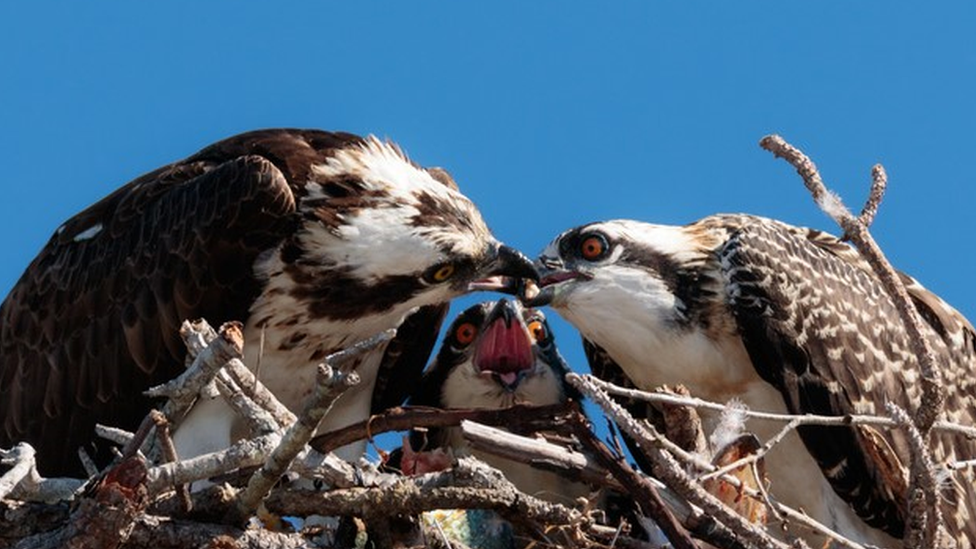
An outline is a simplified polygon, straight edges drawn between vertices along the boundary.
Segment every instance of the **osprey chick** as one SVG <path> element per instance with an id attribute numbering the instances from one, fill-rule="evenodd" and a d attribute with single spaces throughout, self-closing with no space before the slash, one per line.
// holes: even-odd
<path id="1" fill-rule="evenodd" d="M 445 408 L 501 409 L 519 404 L 539 406 L 559 404 L 570 398 L 579 399 L 578 393 L 564 381 L 568 368 L 555 346 L 553 335 L 542 311 L 524 307 L 516 301 L 503 300 L 478 303 L 460 313 L 448 330 L 436 359 L 426 371 L 417 394 L 409 399 L 409 404 Z M 556 474 L 535 468 L 528 464 L 476 452 L 476 456 L 499 469 L 523 492 L 561 503 L 572 503 L 574 499 L 589 492 L 586 486 L 568 482 Z M 451 448 L 456 456 L 472 454 L 458 428 L 431 429 L 426 434 L 412 433 L 411 445 L 418 449 Z"/>
<path id="2" fill-rule="evenodd" d="M 80 473 L 76 449 L 91 442 L 95 422 L 133 429 L 151 404 L 141 393 L 148 387 L 176 376 L 183 368 L 185 352 L 177 331 L 183 319 L 206 318 L 215 325 L 232 319 L 245 321 L 245 360 L 252 368 L 260 364 L 259 378 L 289 407 L 295 410 L 311 388 L 316 363 L 329 354 L 386 329 L 397 327 L 416 310 L 394 343 L 363 358 L 359 367 L 362 383 L 343 398 L 321 427 L 326 430 L 367 418 L 372 406 L 398 404 L 421 372 L 450 299 L 469 291 L 469 286 L 492 287 L 479 279 L 492 276 L 535 277 L 530 261 L 492 237 L 479 212 L 442 169 L 425 169 L 410 161 L 396 145 L 375 138 L 311 130 L 267 130 L 241 134 L 210 146 L 190 157 L 137 178 L 63 224 L 36 257 L 0 307 L 0 447 L 23 440 L 37 447 L 42 474 Z M 226 446 L 232 440 L 230 408 L 217 400 L 199 402 L 175 435 L 179 454 L 188 457 Z M 373 395 L 374 385 L 388 393 Z"/>
<path id="3" fill-rule="evenodd" d="M 848 245 L 825 233 L 748 215 L 715 215 L 683 227 L 655 225 L 626 220 L 593 223 L 568 230 L 557 237 L 540 256 L 541 292 L 531 304 L 548 303 L 581 332 L 594 373 L 611 377 L 620 370 L 632 384 L 647 391 L 663 384 L 685 384 L 694 396 L 722 402 L 737 398 L 754 410 L 824 415 L 883 414 L 886 401 L 912 411 L 920 404 L 919 369 L 895 306 L 866 262 Z M 856 541 L 892 547 L 903 534 L 906 516 L 909 449 L 903 432 L 865 427 L 804 426 L 793 436 L 766 456 L 772 495 Z M 945 419 L 971 425 L 976 421 L 976 338 L 973 327 L 962 315 L 907 275 L 901 275 L 925 322 L 926 334 L 937 355 L 947 390 Z M 972 547 L 976 536 L 976 494 L 972 469 L 950 472 L 942 495 L 947 526 L 962 548 Z M 934 459 L 942 465 L 976 457 L 976 442 L 943 432 L 932 433 Z M 766 440 L 781 426 L 755 422 L 753 430 Z"/>

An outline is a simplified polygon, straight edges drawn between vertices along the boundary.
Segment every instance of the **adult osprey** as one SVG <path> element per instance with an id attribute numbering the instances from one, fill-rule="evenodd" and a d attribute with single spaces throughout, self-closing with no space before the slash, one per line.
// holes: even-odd
<path id="1" fill-rule="evenodd" d="M 325 355 L 406 321 L 397 341 L 365 358 L 359 369 L 363 381 L 322 424 L 328 429 L 366 418 L 372 407 L 399 403 L 419 375 L 433 344 L 448 300 L 469 290 L 470 283 L 488 276 L 535 277 L 530 261 L 493 238 L 477 210 L 442 169 L 425 169 L 411 162 L 396 145 L 373 138 L 311 130 L 264 130 L 239 135 L 212 145 L 190 157 L 137 178 L 63 224 L 23 274 L 0 308 L 0 447 L 23 439 L 37 447 L 42 474 L 80 473 L 76 449 L 91 442 L 95 422 L 133 428 L 151 405 L 141 392 L 149 386 L 170 379 L 182 371 L 185 353 L 177 331 L 183 319 L 204 317 L 215 324 L 230 320 L 245 321 L 246 363 L 260 366 L 260 379 L 288 406 L 295 409 L 310 390 L 315 366 Z M 177 434 L 178 451 L 185 457 L 227 445 L 232 435 L 213 431 L 208 424 L 230 421 L 229 408 L 220 401 L 199 402 Z M 372 397 L 374 383 L 389 392 Z"/>
<path id="2" fill-rule="evenodd" d="M 855 250 L 829 234 L 748 215 L 715 215 L 683 227 L 654 225 L 624 219 L 575 227 L 559 235 L 539 257 L 542 293 L 533 304 L 548 302 L 581 332 L 595 374 L 620 371 L 638 388 L 651 389 L 662 384 L 684 383 L 696 396 L 720 402 L 738 398 L 754 410 L 832 415 L 883 414 L 885 401 L 913 411 L 919 404 L 918 366 L 892 301 L 871 269 Z M 904 532 L 909 451 L 903 432 L 867 427 L 805 427 L 798 429 L 805 449 L 794 436 L 768 454 L 767 465 L 773 495 L 855 540 L 893 547 Z M 962 315 L 908 276 L 901 275 L 924 320 L 927 336 L 937 355 L 948 393 L 944 418 L 972 426 L 976 417 L 975 335 L 973 327 Z M 973 470 L 943 471 L 947 479 L 942 494 L 947 525 L 962 547 L 972 547 L 976 536 L 976 494 Z M 932 436 L 934 458 L 941 464 L 976 457 L 976 442 L 940 431 Z M 751 426 L 764 439 L 781 426 L 758 422 Z"/>
<path id="3" fill-rule="evenodd" d="M 409 404 L 445 408 L 501 409 L 520 404 L 540 406 L 558 404 L 573 398 L 579 400 L 579 394 L 564 381 L 569 369 L 556 348 L 554 338 L 543 313 L 506 299 L 476 304 L 459 314 L 448 329 L 436 358 L 425 373 L 418 393 L 410 398 Z M 479 453 L 474 454 L 499 469 L 523 492 L 568 505 L 589 491 L 585 485 L 572 483 L 553 473 L 535 468 L 528 464 Z M 469 455 L 471 451 L 457 428 L 430 429 L 425 434 L 413 433 L 411 443 L 416 450 L 451 449 L 457 455 Z"/>

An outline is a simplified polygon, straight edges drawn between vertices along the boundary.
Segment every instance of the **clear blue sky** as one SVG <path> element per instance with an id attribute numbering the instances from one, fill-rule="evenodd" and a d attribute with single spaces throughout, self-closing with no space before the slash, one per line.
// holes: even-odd
<path id="1" fill-rule="evenodd" d="M 183 157 L 216 140 L 249 129 L 287 126 L 338 129 L 393 138 L 420 164 L 445 166 L 478 205 L 499 238 L 534 256 L 558 232 L 573 225 L 606 218 L 631 218 L 664 223 L 685 223 L 715 212 L 750 212 L 836 232 L 832 222 L 816 209 L 793 170 L 756 146 L 763 134 L 778 132 L 813 156 L 829 185 L 858 209 L 867 193 L 871 165 L 882 161 L 890 176 L 889 192 L 875 225 L 876 236 L 896 266 L 914 275 L 974 320 L 976 295 L 973 291 L 976 176 L 969 162 L 976 147 L 976 4 L 885 2 L 603 2 L 580 5 L 564 2 L 165 2 L 93 3 L 24 1 L 0 6 L 0 240 L 0 296 L 5 294 L 60 222 L 141 173 Z M 586 369 L 578 339 L 566 323 L 555 326 L 564 354 L 577 369 Z"/>

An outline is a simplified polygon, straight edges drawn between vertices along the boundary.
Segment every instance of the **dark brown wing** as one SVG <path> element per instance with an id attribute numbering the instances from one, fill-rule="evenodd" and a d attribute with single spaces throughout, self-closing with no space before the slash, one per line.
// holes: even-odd
<path id="1" fill-rule="evenodd" d="M 424 368 L 436 343 L 440 328 L 449 308 L 448 303 L 422 307 L 406 318 L 397 331 L 397 335 L 389 345 L 382 360 L 374 389 L 372 405 L 372 413 L 379 413 L 389 408 L 401 405 L 408 397 L 416 392 L 422 378 Z"/>
<path id="2" fill-rule="evenodd" d="M 855 252 L 829 235 L 762 220 L 738 230 L 719 254 L 729 289 L 729 300 L 748 353 L 759 374 L 781 391 L 790 412 L 832 415 L 855 413 L 884 414 L 884 402 L 891 402 L 911 411 L 919 405 L 918 366 L 893 303 Z M 903 533 L 905 518 L 904 472 L 898 464 L 909 465 L 905 439 L 899 432 L 809 426 L 800 428 L 800 436 L 834 488 L 866 522 L 897 537 Z M 949 418 L 971 425 L 976 415 L 976 387 L 972 326 L 957 312 L 909 278 L 905 277 L 928 325 L 928 335 L 947 379 Z M 962 482 L 958 490 L 947 493 L 946 516 L 959 521 L 949 527 L 976 539 L 976 503 L 971 482 Z M 940 434 L 933 450 L 938 461 L 976 458 L 976 442 Z"/>
<path id="3" fill-rule="evenodd" d="M 194 156 L 138 178 L 65 223 L 26 270 L 0 308 L 0 447 L 25 439 L 38 449 L 41 474 L 79 474 L 80 468 L 75 449 L 92 441 L 94 422 L 133 428 L 141 419 L 150 404 L 140 393 L 149 385 L 169 379 L 182 369 L 184 351 L 177 332 L 183 319 L 204 317 L 214 324 L 229 320 L 246 320 L 250 304 L 260 290 L 251 270 L 258 254 L 275 246 L 297 226 L 294 192 L 303 186 L 312 162 L 359 138 L 346 134 L 293 130 L 265 130 L 237 136 L 210 146 Z"/>

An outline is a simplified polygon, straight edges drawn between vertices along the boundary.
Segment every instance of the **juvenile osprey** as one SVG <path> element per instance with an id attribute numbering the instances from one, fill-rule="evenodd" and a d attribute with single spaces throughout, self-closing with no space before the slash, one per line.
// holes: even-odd
<path id="1" fill-rule="evenodd" d="M 542 293 L 532 304 L 549 303 L 582 333 L 594 373 L 621 369 L 632 384 L 647 390 L 662 384 L 685 384 L 693 395 L 720 402 L 738 398 L 754 410 L 832 415 L 883 414 L 886 401 L 914 411 L 920 398 L 918 365 L 895 307 L 871 269 L 855 250 L 829 234 L 748 215 L 715 215 L 683 227 L 654 225 L 626 220 L 593 223 L 568 230 L 557 237 L 540 256 Z M 867 427 L 806 427 L 798 430 L 805 449 L 794 436 L 768 454 L 767 465 L 773 495 L 855 540 L 894 547 L 905 527 L 908 448 L 903 432 Z M 962 315 L 908 276 L 902 275 L 938 358 L 947 391 L 945 419 L 973 426 L 976 419 L 976 338 L 973 327 Z M 947 525 L 962 548 L 972 547 L 976 536 L 976 494 L 973 470 L 943 471 L 947 479 L 942 494 Z M 934 458 L 942 464 L 976 457 L 976 441 L 938 431 L 932 436 Z M 753 429 L 765 440 L 781 426 L 758 422 Z"/>
<path id="2" fill-rule="evenodd" d="M 417 394 L 410 399 L 409 404 L 445 408 L 501 409 L 520 404 L 540 406 L 558 404 L 572 398 L 579 400 L 579 394 L 564 381 L 568 368 L 556 348 L 553 336 L 542 312 L 524 307 L 520 303 L 503 299 L 477 304 L 463 311 L 450 326 L 435 360 L 425 373 Z M 523 492 L 562 503 L 572 503 L 575 498 L 588 492 L 587 486 L 572 483 L 553 473 L 540 470 L 526 463 L 475 453 L 479 457 L 500 470 Z M 458 428 L 431 429 L 425 434 L 414 433 L 411 442 L 415 450 L 452 449 L 456 455 L 467 455 L 471 453 Z"/>
<path id="3" fill-rule="evenodd" d="M 260 379 L 288 406 L 295 409 L 311 388 L 316 363 L 328 354 L 407 320 L 397 342 L 364 358 L 359 370 L 363 381 L 322 424 L 324 430 L 367 418 L 372 405 L 399 403 L 423 369 L 448 302 L 478 280 L 489 276 L 535 277 L 531 262 L 493 238 L 478 211 L 442 169 L 425 169 L 411 162 L 396 145 L 370 137 L 310 130 L 267 130 L 242 134 L 217 143 L 188 158 L 139 177 L 61 225 L 0 306 L 0 447 L 23 439 L 38 448 L 42 474 L 80 473 L 75 449 L 92 442 L 94 422 L 133 428 L 151 405 L 141 394 L 148 386 L 168 380 L 182 371 L 185 353 L 177 331 L 183 319 L 204 317 L 215 325 L 228 320 L 245 320 L 246 363 L 260 366 Z M 233 419 L 227 406 L 217 400 L 198 403 L 177 434 L 177 448 L 183 458 L 228 445 L 231 435 L 211 430 Z M 389 393 L 373 397 L 373 384 Z"/>

